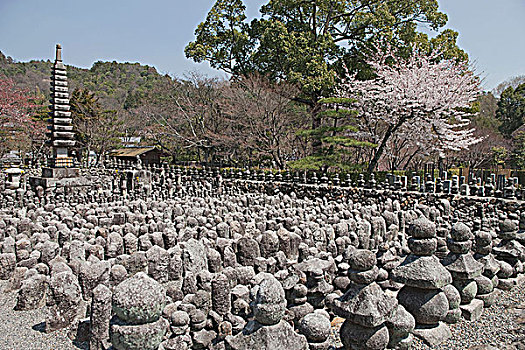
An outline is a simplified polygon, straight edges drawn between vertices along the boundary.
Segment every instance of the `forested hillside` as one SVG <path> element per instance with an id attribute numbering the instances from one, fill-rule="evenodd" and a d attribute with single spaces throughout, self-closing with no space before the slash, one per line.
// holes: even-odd
<path id="1" fill-rule="evenodd" d="M 133 108 L 138 105 L 141 97 L 145 96 L 146 92 L 158 86 L 160 82 L 171 78 L 158 73 L 154 67 L 133 63 L 102 62 L 98 61 L 89 70 L 67 65 L 71 92 L 76 88 L 82 88 L 95 92 L 101 104 L 104 108 L 116 110 Z M 11 57 L 7 57 L 0 51 L 0 75 L 12 79 L 19 88 L 42 93 L 47 99 L 49 95 L 50 72 L 52 61 L 35 60 L 27 62 L 15 62 Z"/>

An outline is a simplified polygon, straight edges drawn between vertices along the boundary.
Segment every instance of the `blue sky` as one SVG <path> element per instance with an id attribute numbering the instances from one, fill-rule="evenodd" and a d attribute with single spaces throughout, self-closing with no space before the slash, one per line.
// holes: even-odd
<path id="1" fill-rule="evenodd" d="M 138 62 L 154 66 L 161 72 L 181 77 L 188 71 L 201 71 L 207 74 L 219 74 L 206 64 L 196 64 L 185 58 L 183 50 L 186 44 L 193 39 L 196 26 L 202 21 L 213 4 L 214 0 L 0 0 L 0 51 L 19 61 L 27 61 L 33 59 L 53 59 L 55 42 L 63 45 L 63 58 L 66 64 L 89 68 L 96 61 Z M 484 88 L 491 89 L 504 80 L 517 75 L 525 75 L 525 0 L 439 0 L 441 10 L 449 16 L 448 28 L 456 29 L 460 34 L 458 42 L 476 64 L 477 70 L 484 79 Z M 245 0 L 250 17 L 257 16 L 260 5 L 266 0 Z"/>

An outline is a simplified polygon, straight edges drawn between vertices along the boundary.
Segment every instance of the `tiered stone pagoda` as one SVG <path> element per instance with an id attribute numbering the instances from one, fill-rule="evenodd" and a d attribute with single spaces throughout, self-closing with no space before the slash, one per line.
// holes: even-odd
<path id="1" fill-rule="evenodd" d="M 52 156 L 49 160 L 48 166 L 52 168 L 64 168 L 73 167 L 73 157 L 71 157 L 71 149 L 75 144 L 73 128 L 69 103 L 68 85 L 66 68 L 62 61 L 61 54 L 61 47 L 59 43 L 56 46 L 56 58 L 52 70 L 50 109 L 51 125 L 47 128 L 51 131 L 47 134 L 50 138 L 49 142 L 52 147 Z"/>
<path id="2" fill-rule="evenodd" d="M 31 177 L 30 182 L 33 188 L 40 186 L 46 189 L 61 187 L 80 186 L 87 181 L 80 179 L 80 172 L 79 168 L 75 167 L 75 162 L 72 153 L 76 143 L 75 138 L 75 133 L 73 129 L 69 100 L 67 75 L 66 66 L 63 64 L 61 54 L 61 44 L 56 44 L 56 57 L 51 72 L 51 96 L 49 110 L 50 121 L 47 144 L 51 146 L 52 151 L 47 166 L 42 168 L 42 175 L 39 177 Z"/>

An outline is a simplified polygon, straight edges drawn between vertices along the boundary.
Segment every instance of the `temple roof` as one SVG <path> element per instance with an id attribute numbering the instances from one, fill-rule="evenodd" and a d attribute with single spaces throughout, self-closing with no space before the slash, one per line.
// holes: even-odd
<path id="1" fill-rule="evenodd" d="M 156 149 L 155 147 L 128 147 L 126 148 L 116 149 L 109 152 L 109 156 L 116 157 L 135 157 Z"/>

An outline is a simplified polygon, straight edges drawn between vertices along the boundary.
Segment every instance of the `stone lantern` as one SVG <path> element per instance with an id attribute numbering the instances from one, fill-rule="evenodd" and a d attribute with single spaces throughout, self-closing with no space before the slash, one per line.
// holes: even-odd
<path id="1" fill-rule="evenodd" d="M 9 168 L 5 171 L 7 176 L 7 178 L 6 185 L 7 189 L 15 190 L 19 188 L 20 188 L 20 182 L 23 171 L 20 168 L 16 167 L 14 168 Z"/>

